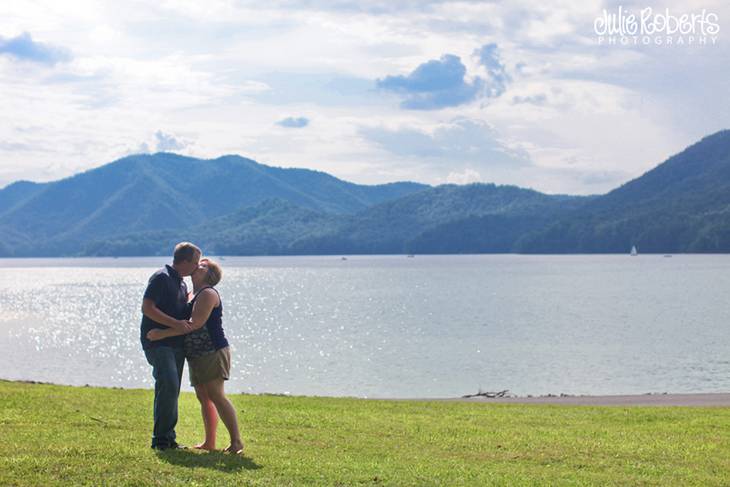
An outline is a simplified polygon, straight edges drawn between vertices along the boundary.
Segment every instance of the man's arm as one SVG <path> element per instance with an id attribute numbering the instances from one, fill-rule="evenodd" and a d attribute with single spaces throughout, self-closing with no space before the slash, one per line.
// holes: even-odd
<path id="1" fill-rule="evenodd" d="M 185 323 L 190 327 L 186 329 L 177 328 L 159 329 L 155 329 L 148 332 L 147 338 L 154 341 L 174 336 L 184 335 L 200 328 L 206 323 L 212 310 L 217 304 L 218 299 L 217 295 L 214 291 L 206 290 L 199 295 L 194 304 L 190 321 Z"/>
<path id="2" fill-rule="evenodd" d="M 175 330 L 181 330 L 181 334 L 191 331 L 190 325 L 184 320 L 178 320 L 168 315 L 160 310 L 152 299 L 144 298 L 142 306 L 142 313 L 149 318 L 154 321 Z"/>

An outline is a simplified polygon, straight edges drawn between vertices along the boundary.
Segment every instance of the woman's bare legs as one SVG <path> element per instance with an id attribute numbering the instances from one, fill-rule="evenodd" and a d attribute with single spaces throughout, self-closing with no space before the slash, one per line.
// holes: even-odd
<path id="1" fill-rule="evenodd" d="M 238 428 L 236 412 L 233 406 L 224 393 L 224 379 L 217 379 L 204 384 L 208 396 L 215 406 L 230 435 L 231 443 L 225 451 L 236 453 L 243 451 L 243 445 Z"/>
<path id="2" fill-rule="evenodd" d="M 216 432 L 218 421 L 218 415 L 216 407 L 214 403 L 208 395 L 206 385 L 204 384 L 197 384 L 195 388 L 196 395 L 201 405 L 201 410 L 205 432 L 205 438 L 204 442 L 194 446 L 198 449 L 214 450 L 216 443 Z"/>

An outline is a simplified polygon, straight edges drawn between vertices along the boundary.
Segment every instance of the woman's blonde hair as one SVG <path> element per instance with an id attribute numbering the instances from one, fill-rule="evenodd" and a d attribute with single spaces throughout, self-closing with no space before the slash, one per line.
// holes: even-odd
<path id="1" fill-rule="evenodd" d="M 206 281 L 210 286 L 214 286 L 218 284 L 222 278 L 222 269 L 218 263 L 210 259 L 205 259 L 208 267 L 206 275 Z"/>

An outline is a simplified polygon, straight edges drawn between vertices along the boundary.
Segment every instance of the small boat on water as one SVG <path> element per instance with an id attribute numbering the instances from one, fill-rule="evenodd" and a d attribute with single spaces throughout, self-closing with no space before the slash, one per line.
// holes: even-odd
<path id="1" fill-rule="evenodd" d="M 638 252 L 636 247 L 635 245 L 631 247 L 630 255 L 633 256 L 637 256 L 638 254 Z"/>

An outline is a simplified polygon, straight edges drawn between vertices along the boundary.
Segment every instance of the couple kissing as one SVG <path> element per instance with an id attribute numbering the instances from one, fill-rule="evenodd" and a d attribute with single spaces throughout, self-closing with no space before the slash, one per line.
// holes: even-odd
<path id="1" fill-rule="evenodd" d="M 150 277 L 143 297 L 141 331 L 140 337 L 147 361 L 151 366 L 155 384 L 153 414 L 154 422 L 151 447 L 160 450 L 186 448 L 177 443 L 175 429 L 178 419 L 178 401 L 184 364 L 187 359 L 191 384 L 200 403 L 205 433 L 204 441 L 196 445 L 198 449 L 215 450 L 218 418 L 222 420 L 230 435 L 230 444 L 224 451 L 239 454 L 243 453 L 244 446 L 239 432 L 236 411 L 224 393 L 224 381 L 229 378 L 231 360 L 230 349 L 222 325 L 223 304 L 216 288 L 222 277 L 222 268 L 211 259 L 202 258 L 202 251 L 192 243 L 182 242 L 175 247 L 172 264 L 158 270 Z M 189 293 L 184 278 L 189 275 L 193 284 L 193 292 Z"/>

